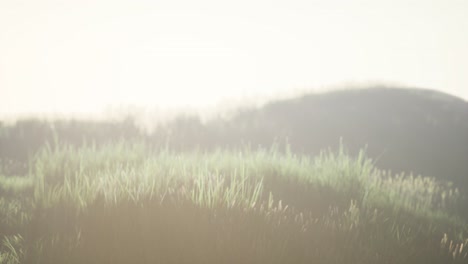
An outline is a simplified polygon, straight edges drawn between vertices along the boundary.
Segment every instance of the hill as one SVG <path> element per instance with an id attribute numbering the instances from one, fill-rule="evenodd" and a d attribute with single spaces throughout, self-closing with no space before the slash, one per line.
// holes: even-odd
<path id="1" fill-rule="evenodd" d="M 297 98 L 272 102 L 257 110 L 249 110 L 238 114 L 232 122 L 239 127 L 244 127 L 241 137 L 247 141 L 267 144 L 275 138 L 281 139 L 287 138 L 293 152 L 316 154 L 324 148 L 337 149 L 341 138 L 353 154 L 367 144 L 367 154 L 373 158 L 378 167 L 391 170 L 396 173 L 405 172 L 439 178 L 468 186 L 468 102 L 446 94 L 429 90 L 384 88 L 377 88 L 338 91 L 321 94 L 310 94 Z"/>

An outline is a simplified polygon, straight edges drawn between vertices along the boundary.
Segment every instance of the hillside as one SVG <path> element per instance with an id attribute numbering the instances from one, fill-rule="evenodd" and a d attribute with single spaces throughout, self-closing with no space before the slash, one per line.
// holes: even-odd
<path id="1" fill-rule="evenodd" d="M 365 156 L 349 157 L 343 149 L 336 153 L 328 152 L 314 158 L 264 149 L 224 150 L 209 152 L 175 153 L 169 149 L 152 149 L 143 144 L 120 141 L 101 146 L 82 146 L 56 145 L 52 148 L 43 148 L 35 156 L 28 176 L 0 176 L 0 264 L 111 263 L 171 263 L 190 264 L 273 263 L 364 264 L 387 263 L 416 264 L 465 264 L 468 259 L 467 221 L 460 217 L 466 207 L 457 210 L 459 193 L 447 186 L 423 177 L 404 177 L 385 174 L 375 168 Z"/>
<path id="2" fill-rule="evenodd" d="M 465 263 L 468 258 L 468 195 L 468 103 L 455 97 L 427 90 L 375 88 L 315 94 L 272 102 L 259 109 L 242 109 L 230 119 L 218 119 L 203 123 L 197 116 L 181 116 L 149 133 L 139 129 L 132 117 L 121 121 L 39 120 L 21 120 L 12 125 L 0 125 L 0 264 L 37 263 L 356 263 Z M 424 176 L 409 176 L 410 171 Z M 454 187 L 446 181 L 456 182 Z"/>
<path id="3" fill-rule="evenodd" d="M 240 137 L 247 141 L 267 144 L 276 138 L 280 139 L 287 138 L 294 152 L 317 154 L 320 150 L 330 147 L 335 149 L 339 144 L 341 138 L 346 146 L 355 154 L 363 146 L 368 146 L 367 151 L 368 155 L 373 158 L 377 166 L 383 169 L 391 169 L 394 173 L 405 172 L 440 178 L 468 186 L 468 102 L 449 95 L 429 90 L 377 88 L 369 89 L 339 91 L 321 94 L 309 94 L 298 98 L 273 102 L 258 110 L 250 110 L 239 114 L 232 122 L 239 127 L 244 127 Z"/>

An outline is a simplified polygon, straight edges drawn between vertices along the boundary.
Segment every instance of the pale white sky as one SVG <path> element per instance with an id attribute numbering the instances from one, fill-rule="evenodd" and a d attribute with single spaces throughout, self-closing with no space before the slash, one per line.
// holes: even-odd
<path id="1" fill-rule="evenodd" d="M 249 99 L 267 98 L 279 94 L 287 95 L 302 90 L 319 90 L 349 82 L 384 82 L 435 89 L 468 99 L 468 0 L 395 0 L 389 1 L 365 0 L 243 1 L 225 1 L 89 0 L 0 0 L 0 118 L 35 113 L 100 113 L 111 107 L 127 105 L 149 108 L 208 107 Z"/>

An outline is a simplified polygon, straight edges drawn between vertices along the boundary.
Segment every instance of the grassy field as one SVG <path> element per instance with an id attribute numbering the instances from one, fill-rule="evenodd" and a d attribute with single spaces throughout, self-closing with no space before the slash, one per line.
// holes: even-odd
<path id="1" fill-rule="evenodd" d="M 76 147 L 58 144 L 41 149 L 30 161 L 28 175 L 10 175 L 6 164 L 0 170 L 0 263 L 204 263 L 413 263 L 468 263 L 468 226 L 463 215 L 463 195 L 449 184 L 418 176 L 398 175 L 378 170 L 363 152 L 355 157 L 350 157 L 343 148 L 337 153 L 325 152 L 314 158 L 296 155 L 277 146 L 267 149 L 246 148 L 235 150 L 176 152 L 167 149 L 150 149 L 143 144 L 122 141 L 98 147 L 91 145 Z"/>

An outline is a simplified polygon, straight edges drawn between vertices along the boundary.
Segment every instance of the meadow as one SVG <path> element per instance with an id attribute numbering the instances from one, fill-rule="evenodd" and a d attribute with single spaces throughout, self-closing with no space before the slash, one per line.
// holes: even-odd
<path id="1" fill-rule="evenodd" d="M 15 176 L 4 162 L 0 170 L 0 264 L 25 263 L 263 263 L 468 263 L 468 223 L 463 210 L 466 206 L 464 193 L 448 183 L 420 176 L 397 174 L 377 169 L 364 150 L 357 155 L 349 155 L 343 145 L 336 151 L 324 151 L 314 157 L 292 153 L 288 146 L 276 145 L 266 148 L 245 146 L 234 149 L 221 148 L 210 150 L 173 151 L 170 147 L 150 147 L 142 142 L 122 140 L 103 144 L 86 144 L 79 146 L 56 142 L 43 147 L 28 160 L 26 173 Z"/>

